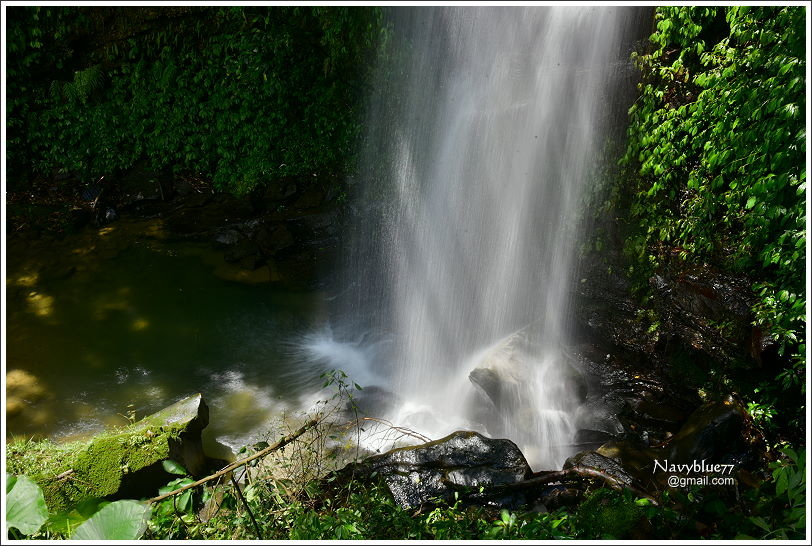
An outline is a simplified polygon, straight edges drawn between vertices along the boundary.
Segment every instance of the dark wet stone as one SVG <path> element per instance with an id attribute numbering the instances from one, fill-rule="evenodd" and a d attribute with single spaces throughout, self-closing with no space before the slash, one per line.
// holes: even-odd
<path id="1" fill-rule="evenodd" d="M 318 207 L 325 201 L 325 192 L 319 187 L 314 185 L 306 188 L 294 202 L 293 207 L 298 210 L 304 210 Z"/>
<path id="2" fill-rule="evenodd" d="M 763 448 L 761 436 L 753 429 L 751 420 L 740 403 L 731 397 L 721 402 L 708 402 L 691 414 L 682 427 L 670 440 L 665 447 L 669 460 L 677 464 L 690 464 L 694 461 L 706 460 L 708 463 L 733 464 L 739 467 L 752 467 L 760 460 Z"/>
<path id="3" fill-rule="evenodd" d="M 578 426 L 583 429 L 587 429 L 610 435 L 615 439 L 639 440 L 646 445 L 658 444 L 677 431 L 687 417 L 701 402 L 695 392 L 674 385 L 668 378 L 655 371 L 636 364 L 632 358 L 630 363 L 617 356 L 599 352 L 592 346 L 579 346 L 572 349 L 573 356 L 578 359 L 589 389 L 586 401 L 581 408 Z"/>
<path id="4" fill-rule="evenodd" d="M 512 408 L 516 392 L 516 386 L 503 377 L 495 370 L 488 368 L 476 368 L 469 373 L 469 380 L 481 389 L 499 413 Z"/>
<path id="5" fill-rule="evenodd" d="M 267 186 L 261 196 L 262 199 L 267 203 L 281 203 L 295 195 L 297 192 L 297 186 L 292 180 L 274 179 Z"/>
<path id="6" fill-rule="evenodd" d="M 224 251 L 224 258 L 226 262 L 231 263 L 240 262 L 247 258 L 260 256 L 260 252 L 256 244 L 246 238 L 240 238 L 237 243 L 230 246 Z"/>
<path id="7" fill-rule="evenodd" d="M 626 475 L 645 489 L 661 489 L 669 486 L 666 478 L 675 472 L 656 471 L 655 460 L 661 465 L 668 465 L 720 464 L 732 464 L 736 468 L 752 469 L 758 467 L 763 457 L 764 449 L 763 438 L 752 426 L 748 417 L 739 403 L 731 398 L 720 402 L 707 402 L 690 415 L 678 432 L 660 445 L 649 447 L 639 438 L 630 437 L 623 440 L 606 442 L 596 450 L 583 452 L 569 458 L 563 467 L 567 468 L 577 465 L 593 467 L 624 481 Z M 702 474 L 694 471 L 684 471 L 679 474 L 685 476 Z"/>
<path id="8" fill-rule="evenodd" d="M 332 238 L 338 235 L 339 224 L 337 213 L 320 211 L 312 214 L 298 215 L 289 219 L 287 225 L 295 239 L 305 241 L 313 241 Z"/>
<path id="9" fill-rule="evenodd" d="M 102 186 L 97 184 L 93 184 L 85 187 L 80 190 L 80 195 L 81 199 L 87 202 L 91 202 L 95 200 L 100 194 L 102 190 Z"/>
<path id="10" fill-rule="evenodd" d="M 225 228 L 227 229 L 218 230 L 214 237 L 214 242 L 221 245 L 226 246 L 231 246 L 237 244 L 244 236 L 238 231 L 234 229 Z"/>
<path id="11" fill-rule="evenodd" d="M 571 507 L 576 505 L 583 499 L 583 493 L 578 489 L 561 485 L 554 485 L 543 488 L 540 492 L 537 501 L 537 505 L 543 506 L 546 511 L 552 511 L 562 507 Z"/>
<path id="12" fill-rule="evenodd" d="M 512 441 L 503 439 L 490 439 L 476 432 L 458 431 L 442 439 L 417 446 L 396 449 L 383 454 L 370 457 L 358 464 L 348 466 L 342 472 L 354 473 L 356 478 L 379 476 L 386 485 L 396 501 L 404 508 L 414 508 L 441 498 L 451 502 L 455 491 L 475 490 L 482 486 L 495 486 L 519 482 L 529 477 L 532 471 L 520 450 Z"/>
<path id="13" fill-rule="evenodd" d="M 604 431 L 585 429 L 580 429 L 576 432 L 573 443 L 577 445 L 594 445 L 597 447 L 606 442 L 615 439 L 614 435 Z"/>

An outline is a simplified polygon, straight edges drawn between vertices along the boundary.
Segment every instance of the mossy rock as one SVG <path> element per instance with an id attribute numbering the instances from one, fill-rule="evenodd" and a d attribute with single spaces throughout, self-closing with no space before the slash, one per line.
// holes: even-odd
<path id="1" fill-rule="evenodd" d="M 27 441 L 10 443 L 7 447 L 7 468 L 10 473 L 28 475 L 42 487 L 49 510 L 55 512 L 65 510 L 88 498 L 137 498 L 157 494 L 157 489 L 173 478 L 162 469 L 161 462 L 168 459 L 177 461 L 193 474 L 199 473 L 204 467 L 205 456 L 202 450 L 200 434 L 208 423 L 208 408 L 199 393 L 178 402 L 129 426 L 101 433 L 86 441 L 58 444 L 48 441 L 37 442 Z"/>

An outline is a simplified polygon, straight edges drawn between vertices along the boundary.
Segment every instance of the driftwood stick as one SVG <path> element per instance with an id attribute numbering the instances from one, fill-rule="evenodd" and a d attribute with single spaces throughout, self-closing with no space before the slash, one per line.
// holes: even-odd
<path id="1" fill-rule="evenodd" d="M 317 419 L 311 419 L 295 432 L 281 439 L 273 445 L 269 446 L 246 458 L 232 463 L 215 473 L 168 493 L 150 499 L 146 502 L 149 504 L 160 501 L 174 495 L 212 480 L 220 477 L 227 473 L 256 459 L 265 456 L 270 453 L 281 448 L 301 436 L 308 430 L 321 422 Z"/>

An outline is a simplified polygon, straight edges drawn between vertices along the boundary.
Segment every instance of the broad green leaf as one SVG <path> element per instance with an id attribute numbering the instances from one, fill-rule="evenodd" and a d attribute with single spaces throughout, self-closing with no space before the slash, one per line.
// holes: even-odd
<path id="1" fill-rule="evenodd" d="M 192 492 L 191 490 L 187 490 L 176 497 L 177 501 L 177 509 L 184 513 L 187 510 L 191 503 L 191 498 Z"/>
<path id="2" fill-rule="evenodd" d="M 770 527 L 764 519 L 760 517 L 750 517 L 749 520 L 751 522 L 762 529 L 766 531 L 771 531 Z"/>
<path id="3" fill-rule="evenodd" d="M 132 500 L 120 500 L 107 505 L 78 527 L 71 536 L 71 540 L 136 540 L 144 533 L 150 512 L 149 506 L 145 503 Z"/>
<path id="4" fill-rule="evenodd" d="M 25 475 L 15 477 L 7 474 L 7 484 L 6 507 L 6 528 L 15 528 L 25 535 L 30 535 L 38 531 L 48 517 L 48 512 L 44 497 L 39 485 Z"/>
<path id="5" fill-rule="evenodd" d="M 179 478 L 170 482 L 165 486 L 161 487 L 159 490 L 159 494 L 162 495 L 174 491 L 195 482 L 189 478 Z"/>
<path id="6" fill-rule="evenodd" d="M 167 459 L 167 460 L 162 461 L 162 465 L 165 471 L 172 474 L 181 475 L 187 475 L 188 473 L 185 468 L 174 460 Z"/>
<path id="7" fill-rule="evenodd" d="M 776 471 L 776 495 L 779 496 L 783 494 L 787 490 L 788 482 L 788 478 L 786 468 L 782 468 Z"/>

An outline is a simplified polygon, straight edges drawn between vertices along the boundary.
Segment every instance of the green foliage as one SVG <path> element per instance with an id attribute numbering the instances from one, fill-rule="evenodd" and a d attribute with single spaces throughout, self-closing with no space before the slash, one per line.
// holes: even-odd
<path id="1" fill-rule="evenodd" d="M 781 452 L 785 457 L 769 464 L 773 481 L 766 484 L 754 510 L 755 514 L 749 518 L 750 522 L 767 533 L 761 538 L 799 539 L 804 537 L 806 526 L 806 450 L 796 451 L 788 447 L 782 447 Z"/>
<path id="2" fill-rule="evenodd" d="M 517 540 L 662 538 L 802 538 L 805 528 L 805 452 L 782 447 L 782 458 L 770 465 L 772 478 L 734 498 L 729 487 L 663 491 L 656 506 L 649 499 L 635 498 L 628 490 L 594 489 L 578 507 L 541 513 L 527 510 L 497 510 L 484 506 L 468 506 L 457 496 L 452 504 L 437 498 L 434 503 L 413 511 L 400 506 L 381 482 L 361 482 L 329 471 L 342 466 L 336 456 L 336 442 L 353 433 L 329 417 L 346 408 L 356 387 L 348 384 L 346 374 L 338 370 L 324 373 L 325 385 L 336 392 L 319 410 L 320 423 L 279 453 L 275 452 L 236 469 L 232 482 L 209 482 L 147 505 L 133 500 L 111 502 L 100 499 L 87 499 L 44 520 L 41 510 L 32 538 L 110 539 L 143 537 L 162 540 L 393 540 L 457 540 L 500 539 Z M 194 483 L 180 464 L 164 459 L 163 469 L 177 476 L 156 493 L 163 495 Z M 240 451 L 241 458 L 270 445 L 265 441 Z M 9 492 L 20 482 L 9 479 Z M 15 457 L 24 458 L 24 452 L 17 451 Z M 280 433 L 274 430 L 268 439 Z M 13 504 L 7 495 L 7 507 Z"/>
<path id="3" fill-rule="evenodd" d="M 805 280 L 806 214 L 805 49 L 805 9 L 798 6 L 660 7 L 656 9 L 656 27 L 649 51 L 633 56 L 643 75 L 639 98 L 630 110 L 629 139 L 623 164 L 635 168 L 636 174 L 627 178 L 634 190 L 628 213 L 633 227 L 626 239 L 626 249 L 636 264 L 635 277 L 646 280 L 654 269 L 675 262 L 712 266 L 721 270 L 748 274 L 757 300 L 753 307 L 754 325 L 779 342 L 779 353 L 793 364 L 776 372 L 777 378 L 759 387 L 756 401 L 761 409 L 784 397 L 783 390 L 804 391 L 806 303 Z"/>
<path id="4" fill-rule="evenodd" d="M 264 478 L 252 480 L 242 491 L 248 506 L 242 505 L 232 487 L 218 488 L 203 494 L 195 508 L 183 511 L 158 507 L 154 509 L 150 527 L 150 539 L 257 539 L 248 515 L 248 510 L 255 514 L 274 513 L 274 518 L 257 519 L 262 538 L 272 540 L 377 540 L 396 539 L 414 540 L 531 539 L 571 538 L 575 536 L 569 515 L 563 511 L 548 513 L 495 511 L 473 507 L 463 507 L 459 501 L 450 505 L 438 500 L 438 504 L 424 513 L 406 510 L 394 501 L 386 488 L 380 485 L 364 485 L 354 481 L 330 492 L 312 482 L 308 494 L 298 496 L 274 480 Z M 219 498 L 217 516 L 206 519 L 200 518 L 198 508 Z M 171 499 L 165 499 L 160 505 L 171 505 Z"/>
<path id="5" fill-rule="evenodd" d="M 79 540 L 134 540 L 140 538 L 145 529 L 149 509 L 144 503 L 132 500 L 123 500 L 112 502 L 95 500 L 83 502 L 68 513 L 55 514 L 49 518 L 48 512 L 43 493 L 38 484 L 25 475 L 15 476 L 7 474 L 6 513 L 7 527 L 14 538 L 27 538 L 44 536 L 48 538 L 69 538 Z M 17 536 L 13 533 L 22 533 L 23 537 Z"/>
<path id="6" fill-rule="evenodd" d="M 657 9 L 657 31 L 650 37 L 655 50 L 635 58 L 645 77 L 638 102 L 631 108 L 630 139 L 625 161 L 639 163 L 638 196 L 631 209 L 645 236 L 647 251 L 660 245 L 658 263 L 673 251 L 684 260 L 711 260 L 750 273 L 760 272 L 755 288 L 762 300 L 755 310 L 758 324 L 766 326 L 787 345 L 797 341 L 804 323 L 805 173 L 804 82 L 804 9 L 799 7 L 764 7 L 661 7 Z"/>
<path id="7" fill-rule="evenodd" d="M 775 414 L 775 409 L 772 405 L 758 402 L 747 402 L 747 412 L 759 426 L 766 427 L 770 425 Z"/>
<path id="8" fill-rule="evenodd" d="M 162 461 L 162 466 L 165 471 L 171 474 L 179 475 L 184 476 L 188 474 L 185 468 L 174 460 L 167 459 Z"/>
<path id="9" fill-rule="evenodd" d="M 15 476 L 6 474 L 6 525 L 7 529 L 14 528 L 25 535 L 31 535 L 38 531 L 48 518 L 48 512 L 45 500 L 41 490 L 37 484 L 25 475 Z"/>
<path id="10" fill-rule="evenodd" d="M 52 536 L 70 536 L 73 530 L 86 521 L 109 502 L 99 498 L 90 498 L 84 500 L 67 510 L 61 511 L 50 515 L 46 527 Z"/>
<path id="11" fill-rule="evenodd" d="M 610 489 L 602 488 L 593 492 L 578 508 L 576 515 L 576 521 L 581 528 L 593 538 L 627 538 L 630 532 L 643 515 L 638 505 L 634 503 L 629 492 L 619 493 Z"/>
<path id="12" fill-rule="evenodd" d="M 355 148 L 359 136 L 363 91 L 382 30 L 379 8 L 273 7 L 197 7 L 175 22 L 168 10 L 144 21 L 138 8 L 103 9 L 11 7 L 8 28 L 8 166 L 16 181 L 32 173 L 73 172 L 88 180 L 115 173 L 146 157 L 155 168 L 169 167 L 210 177 L 220 189 L 243 193 L 274 178 L 320 174 L 340 175 L 353 168 Z M 133 21 L 119 33 L 105 27 L 113 17 L 132 15 Z M 79 39 L 91 44 L 80 52 L 72 48 Z"/>

